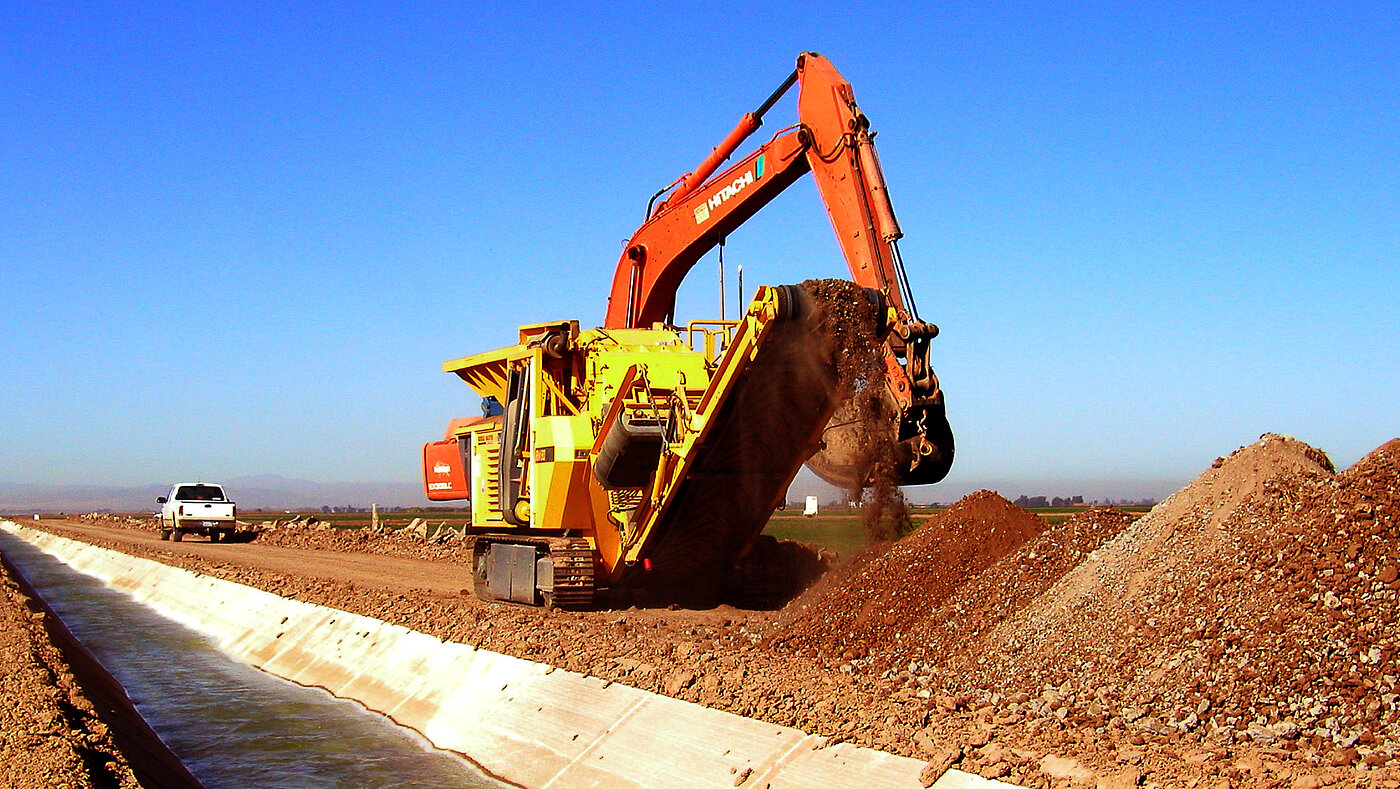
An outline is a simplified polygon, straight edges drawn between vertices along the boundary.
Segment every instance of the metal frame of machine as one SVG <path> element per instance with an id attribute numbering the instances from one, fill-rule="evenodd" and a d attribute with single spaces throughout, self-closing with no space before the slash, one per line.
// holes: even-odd
<path id="1" fill-rule="evenodd" d="M 671 325 L 677 287 L 696 260 L 808 171 L 815 178 L 856 285 L 849 298 L 869 303 L 884 338 L 885 392 L 898 440 L 892 443 L 907 485 L 934 482 L 946 475 L 954 451 L 940 388 L 929 363 L 929 342 L 938 329 L 918 319 L 896 243 L 900 237 L 866 119 L 855 104 L 849 83 L 820 54 L 803 53 L 793 74 L 753 113 L 749 113 L 701 165 L 653 197 L 646 221 L 629 241 L 616 269 L 603 327 L 581 330 L 577 321 L 522 325 L 516 345 L 443 363 L 490 404 L 482 417 L 452 421 L 443 440 L 424 446 L 424 480 L 429 499 L 471 501 L 476 591 L 483 598 L 562 607 L 587 607 L 597 587 L 710 589 L 746 554 L 804 461 L 835 483 L 860 484 L 864 474 L 826 426 L 837 406 L 835 371 L 829 359 L 813 364 L 808 355 L 820 307 L 801 286 L 761 287 L 740 320 Z M 761 125 L 763 115 L 792 85 L 799 85 L 799 121 L 717 176 L 718 167 Z"/>

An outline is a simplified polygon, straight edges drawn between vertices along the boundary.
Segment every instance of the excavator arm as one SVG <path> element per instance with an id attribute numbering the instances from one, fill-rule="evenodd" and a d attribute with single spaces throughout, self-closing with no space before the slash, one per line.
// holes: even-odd
<path id="1" fill-rule="evenodd" d="M 715 150 L 695 169 L 656 195 L 666 199 L 648 210 L 648 218 L 628 242 L 614 275 L 605 322 L 607 328 L 643 327 L 670 320 L 680 282 L 699 259 L 804 174 L 813 175 L 855 283 L 880 290 L 895 308 L 897 318 L 885 346 L 886 402 L 897 436 L 894 447 L 901 484 L 924 484 L 941 481 L 952 464 L 953 438 L 946 419 L 942 393 L 929 361 L 930 342 L 938 328 L 919 319 L 896 243 L 902 236 L 892 208 L 867 119 L 855 103 L 852 88 L 828 60 L 814 52 L 802 54 L 792 75 L 754 112 L 746 114 Z M 807 464 L 827 481 L 848 488 L 866 484 L 867 463 L 858 457 L 861 436 L 840 411 L 824 435 L 825 448 Z M 768 109 L 795 84 L 799 86 L 798 123 L 781 132 L 717 176 L 714 172 L 759 128 Z"/>
<path id="2" fill-rule="evenodd" d="M 810 170 L 799 128 L 779 135 L 703 186 L 684 195 L 676 194 L 659 206 L 629 242 L 614 277 L 605 328 L 642 328 L 667 321 L 673 311 L 677 290 L 689 270 L 724 238 Z"/>

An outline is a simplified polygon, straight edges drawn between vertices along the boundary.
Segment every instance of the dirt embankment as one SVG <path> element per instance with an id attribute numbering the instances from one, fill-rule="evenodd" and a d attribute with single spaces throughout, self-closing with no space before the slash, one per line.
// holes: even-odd
<path id="1" fill-rule="evenodd" d="M 949 765 L 1030 786 L 1400 786 L 1400 713 L 1396 685 L 1397 594 L 1400 590 L 1400 440 L 1388 443 L 1339 475 L 1319 451 L 1286 437 L 1268 436 L 1218 461 L 1188 486 L 1138 521 L 1113 510 L 1090 510 L 1052 527 L 986 491 L 930 519 L 907 538 L 872 550 L 779 613 L 731 609 L 547 612 L 481 603 L 470 597 L 417 590 L 411 577 L 394 586 L 365 588 L 337 572 L 344 551 L 392 553 L 399 562 L 416 548 L 371 535 L 335 547 L 310 547 L 297 573 L 253 567 L 229 547 L 255 553 L 260 546 L 182 546 L 121 538 L 121 530 L 56 525 L 59 531 L 291 596 L 374 616 L 439 636 L 557 665 L 785 725 L 931 760 L 930 778 Z M 421 560 L 438 573 L 459 558 Z M 288 548 L 299 539 L 290 529 L 276 539 Z M 306 532 L 308 546 L 325 539 Z"/>
<path id="2" fill-rule="evenodd" d="M 14 789 L 48 789 L 55 787 L 132 789 L 141 786 L 107 725 L 98 718 L 97 712 L 44 627 L 48 616 L 37 602 L 25 594 L 6 566 L 0 569 L 0 772 L 0 785 Z"/>
<path id="3" fill-rule="evenodd" d="M 1038 756 L 1046 751 L 1072 755 L 1081 767 L 1130 785 L 1143 779 L 1255 786 L 1394 785 L 1400 774 L 1386 767 L 1400 752 L 1395 653 L 1400 530 L 1396 494 L 1400 486 L 1400 441 L 1387 443 L 1338 476 L 1323 453 L 1285 436 L 1268 436 L 1222 460 L 1146 517 L 1130 525 L 1118 514 L 1089 511 L 1060 527 L 1038 530 L 998 497 L 980 493 L 935 518 L 774 633 L 773 645 L 823 657 L 853 657 L 895 674 L 908 691 L 929 693 L 948 714 L 920 733 L 925 748 L 973 772 L 1036 783 L 1035 773 L 1077 770 Z M 822 629 L 822 620 L 843 615 L 855 619 L 848 627 Z"/>
<path id="4" fill-rule="evenodd" d="M 472 553 L 471 546 L 454 532 L 444 530 L 441 538 L 430 539 L 426 533 L 406 529 L 373 531 L 368 529 L 337 529 L 318 522 L 295 522 L 282 524 L 262 523 L 251 526 L 258 544 L 350 553 L 365 553 L 468 565 Z"/>

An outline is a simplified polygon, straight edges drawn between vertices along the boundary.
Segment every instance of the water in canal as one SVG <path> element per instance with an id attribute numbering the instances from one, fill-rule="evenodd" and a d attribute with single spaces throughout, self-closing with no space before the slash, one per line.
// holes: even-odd
<path id="1" fill-rule="evenodd" d="M 207 638 L 158 615 L 150 608 L 74 570 L 10 534 L 0 531 L 0 547 L 75 635 L 124 687 L 143 717 L 207 789 L 255 787 L 306 789 L 317 787 L 432 787 L 502 787 L 460 758 L 431 748 L 423 738 L 352 702 L 338 699 L 323 690 L 302 687 L 259 671 L 220 652 Z"/>

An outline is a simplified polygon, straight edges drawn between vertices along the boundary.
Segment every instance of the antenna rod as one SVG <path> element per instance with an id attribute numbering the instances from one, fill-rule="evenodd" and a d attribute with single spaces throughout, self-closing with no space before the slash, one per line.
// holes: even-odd
<path id="1" fill-rule="evenodd" d="M 742 317 L 744 310 L 743 270 L 742 263 L 737 265 L 738 287 L 739 313 Z"/>
<path id="2" fill-rule="evenodd" d="M 726 320 L 725 313 L 725 300 L 724 261 L 724 249 L 725 241 L 722 236 L 719 242 L 719 284 L 720 306 L 720 321 Z"/>

